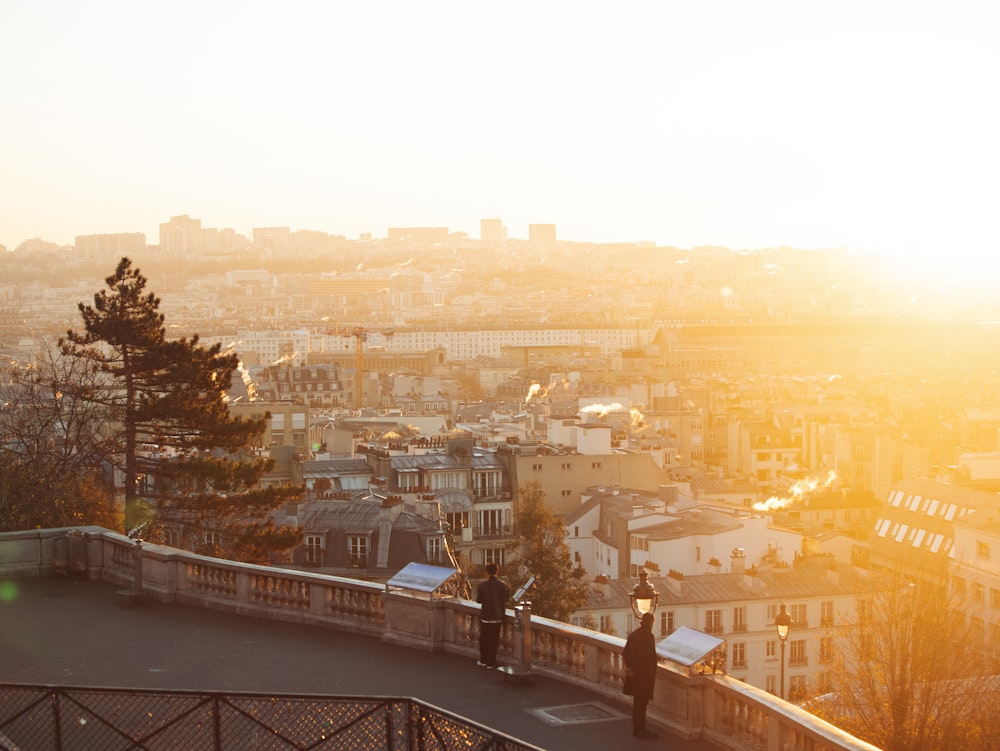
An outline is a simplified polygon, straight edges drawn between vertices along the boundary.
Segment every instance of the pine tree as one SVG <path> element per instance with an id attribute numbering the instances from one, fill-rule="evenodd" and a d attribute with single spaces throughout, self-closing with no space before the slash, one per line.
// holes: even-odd
<path id="1" fill-rule="evenodd" d="M 573 565 L 571 553 L 564 539 L 565 533 L 562 521 L 545 502 L 545 494 L 537 482 L 532 481 L 522 486 L 514 510 L 513 534 L 518 544 L 512 563 L 525 572 L 514 579 L 520 584 L 527 580 L 528 576 L 535 576 L 536 580 L 530 592 L 532 611 L 538 615 L 566 622 L 572 613 L 585 603 L 587 595 L 585 572 L 581 567 Z"/>
<path id="2" fill-rule="evenodd" d="M 251 455 L 249 448 L 265 429 L 269 415 L 246 419 L 231 415 L 225 396 L 239 362 L 235 353 L 221 353 L 221 346 L 202 347 L 197 336 L 168 341 L 158 297 L 145 291 L 147 279 L 124 257 L 91 305 L 79 304 L 84 326 L 82 334 L 70 330 L 60 342 L 64 354 L 94 363 L 104 376 L 103 388 L 95 389 L 92 398 L 109 409 L 116 423 L 119 442 L 116 458 L 124 477 L 126 531 L 139 525 L 139 481 L 143 481 L 144 497 L 156 503 L 156 528 L 171 528 L 183 538 L 211 542 L 207 552 L 246 561 L 266 562 L 269 553 L 285 550 L 300 542 L 300 531 L 289 528 L 276 529 L 267 517 L 270 512 L 302 494 L 298 487 L 260 488 L 257 481 L 271 467 L 271 460 Z"/>

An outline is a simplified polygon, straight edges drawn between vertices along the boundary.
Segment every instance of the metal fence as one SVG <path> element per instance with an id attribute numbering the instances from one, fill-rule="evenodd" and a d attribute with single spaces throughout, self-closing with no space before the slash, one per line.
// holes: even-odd
<path id="1" fill-rule="evenodd" d="M 12 684 L 0 684 L 0 748 L 4 751 L 265 751 L 368 751 L 536 751 L 540 749 L 427 704 L 408 698 L 327 696 L 83 688 Z"/>

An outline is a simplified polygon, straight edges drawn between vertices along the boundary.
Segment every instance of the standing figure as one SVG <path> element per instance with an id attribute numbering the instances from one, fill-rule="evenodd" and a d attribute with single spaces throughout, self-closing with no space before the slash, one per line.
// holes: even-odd
<path id="1" fill-rule="evenodd" d="M 490 563 L 485 567 L 489 578 L 479 586 L 477 592 L 477 602 L 481 604 L 480 619 L 480 658 L 477 664 L 491 669 L 496 667 L 497 654 L 502 626 L 506 611 L 506 605 L 510 595 L 509 587 L 497 577 L 497 564 Z"/>
<path id="2" fill-rule="evenodd" d="M 655 619 L 653 613 L 645 613 L 641 619 L 639 628 L 629 634 L 623 652 L 625 671 L 624 692 L 633 696 L 633 735 L 640 738 L 654 738 L 658 735 L 645 727 L 647 703 L 652 699 L 657 669 L 657 659 L 655 641 L 652 630 Z"/>

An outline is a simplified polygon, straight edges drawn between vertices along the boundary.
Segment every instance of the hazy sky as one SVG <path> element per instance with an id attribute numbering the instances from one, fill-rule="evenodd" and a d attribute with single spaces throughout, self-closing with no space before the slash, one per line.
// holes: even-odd
<path id="1" fill-rule="evenodd" d="M 11 248 L 30 237 L 71 244 L 76 234 L 132 231 L 158 243 L 158 224 L 173 215 L 190 214 L 211 227 L 287 226 L 343 234 L 384 236 L 389 226 L 446 226 L 478 238 L 480 218 L 500 216 L 513 237 L 526 237 L 528 222 L 556 223 L 561 239 L 604 241 L 648 240 L 683 247 L 711 244 L 750 248 L 780 245 L 880 249 L 954 258 L 963 253 L 1000 255 L 1000 2 L 953 0 L 918 2 L 762 0 L 619 3 L 549 2 L 139 2 L 0 0 L 0 242 Z"/>

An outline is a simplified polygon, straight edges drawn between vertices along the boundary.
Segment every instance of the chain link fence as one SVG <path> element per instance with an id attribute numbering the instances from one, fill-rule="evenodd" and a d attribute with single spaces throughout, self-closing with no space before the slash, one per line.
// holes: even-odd
<path id="1" fill-rule="evenodd" d="M 332 697 L 297 695 L 80 688 L 0 684 L 0 751 L 10 751 L 361 751 L 536 751 L 540 749 L 413 699 L 378 697 Z"/>

